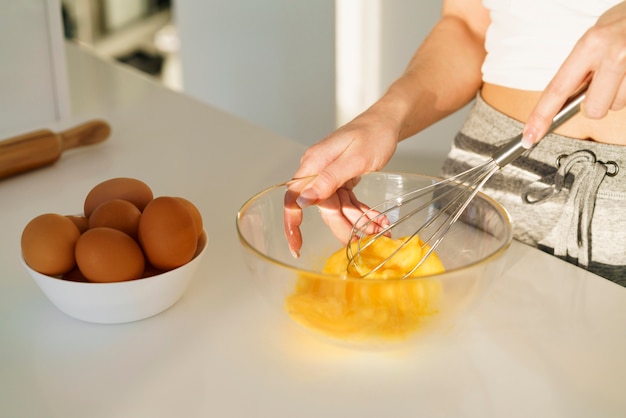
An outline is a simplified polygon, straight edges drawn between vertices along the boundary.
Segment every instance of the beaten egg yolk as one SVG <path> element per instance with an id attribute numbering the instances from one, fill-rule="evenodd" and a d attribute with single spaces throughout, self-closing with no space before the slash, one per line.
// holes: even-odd
<path id="1" fill-rule="evenodd" d="M 442 291 L 439 280 L 423 276 L 443 272 L 445 268 L 434 251 L 409 278 L 398 280 L 418 262 L 429 249 L 419 238 L 413 238 L 395 256 L 374 273 L 361 277 L 353 266 L 349 267 L 345 248 L 340 249 L 328 258 L 323 269 L 323 273 L 345 276 L 346 280 L 303 274 L 299 276 L 294 292 L 286 299 L 286 308 L 291 317 L 302 325 L 332 337 L 347 340 L 360 340 L 370 338 L 393 340 L 403 339 L 423 326 L 427 320 L 438 313 Z M 358 266 L 359 271 L 369 271 L 394 252 L 407 238 L 392 239 L 387 237 L 378 237 L 374 243 L 361 251 Z M 354 253 L 358 244 L 354 242 L 350 244 Z"/>

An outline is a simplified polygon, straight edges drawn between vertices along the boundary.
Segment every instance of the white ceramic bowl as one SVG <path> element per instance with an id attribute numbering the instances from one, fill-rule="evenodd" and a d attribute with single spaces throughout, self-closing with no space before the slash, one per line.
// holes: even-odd
<path id="1" fill-rule="evenodd" d="M 88 322 L 106 324 L 112 324 L 130 322 L 148 318 L 164 311 L 176 303 L 186 290 L 206 251 L 207 243 L 206 231 L 200 241 L 199 249 L 195 257 L 185 265 L 158 275 L 130 281 L 107 283 L 76 282 L 42 274 L 35 271 L 29 267 L 21 256 L 21 261 L 27 271 L 50 301 L 60 310 L 71 317 Z"/>

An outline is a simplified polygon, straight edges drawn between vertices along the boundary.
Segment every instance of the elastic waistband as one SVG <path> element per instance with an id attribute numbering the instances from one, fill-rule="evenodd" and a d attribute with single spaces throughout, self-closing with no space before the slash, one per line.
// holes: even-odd
<path id="1" fill-rule="evenodd" d="M 624 191 L 626 187 L 626 147 L 619 145 L 601 143 L 588 140 L 584 140 L 551 133 L 547 135 L 532 149 L 525 154 L 520 160 L 530 160 L 553 167 L 560 157 L 581 150 L 591 151 L 596 157 L 598 161 L 615 163 L 619 170 L 618 174 L 605 181 Z M 511 138 L 520 134 L 523 128 L 524 124 L 500 112 L 484 101 L 479 93 L 460 132 L 458 140 L 467 139 L 473 151 L 482 154 L 488 155 L 499 146 L 505 143 Z M 465 147 L 457 141 L 456 146 L 461 148 Z"/>

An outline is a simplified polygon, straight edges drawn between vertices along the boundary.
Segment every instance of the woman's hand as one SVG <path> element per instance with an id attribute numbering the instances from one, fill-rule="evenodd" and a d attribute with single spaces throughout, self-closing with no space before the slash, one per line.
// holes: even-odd
<path id="1" fill-rule="evenodd" d="M 364 226 L 364 232 L 368 235 L 376 233 L 389 225 L 388 220 L 378 212 L 373 210 L 358 200 L 352 189 L 358 182 L 358 177 L 351 180 L 338 189 L 327 199 L 317 204 L 320 215 L 337 239 L 344 245 L 349 242 L 352 230 L 354 225 Z M 290 250 L 294 257 L 298 257 L 302 242 L 300 227 L 303 220 L 303 208 L 298 205 L 296 201 L 301 192 L 297 191 L 313 178 L 305 178 L 292 180 L 285 195 L 284 204 L 284 227 Z"/>
<path id="2" fill-rule="evenodd" d="M 365 173 L 380 170 L 389 161 L 396 149 L 399 130 L 393 122 L 393 115 L 384 115 L 386 113 L 372 108 L 307 150 L 301 160 L 301 164 L 294 176 L 295 180 L 290 182 L 288 191 L 285 196 L 284 209 L 284 227 L 290 250 L 297 257 L 302 244 L 302 237 L 299 229 L 303 218 L 302 209 L 312 205 L 317 205 L 322 217 L 333 233 L 341 242 L 347 243 L 353 226 L 359 217 L 370 209 L 358 200 L 351 189 L 358 183 L 359 176 Z M 368 233 L 372 233 L 384 225 L 384 221 L 371 224 Z"/>
<path id="3" fill-rule="evenodd" d="M 577 43 L 555 76 L 546 88 L 528 119 L 524 130 L 522 142 L 525 147 L 529 148 L 545 136 L 553 119 L 569 97 L 576 92 L 585 81 L 591 80 L 581 109 L 585 116 L 592 119 L 601 119 L 611 110 L 619 110 L 626 107 L 626 2 L 622 2 L 605 12 Z"/>
<path id="4" fill-rule="evenodd" d="M 290 190 L 285 197 L 285 231 L 292 253 L 297 256 L 303 242 L 299 228 L 302 221 L 302 208 L 312 205 L 318 205 L 323 218 L 340 240 L 345 241 L 349 239 L 347 229 L 367 208 L 354 197 L 352 180 L 365 173 L 382 169 L 391 158 L 396 149 L 398 141 L 410 137 L 459 109 L 473 99 L 481 85 L 481 66 L 485 56 L 484 39 L 490 20 L 489 13 L 480 0 L 443 0 L 442 18 L 433 28 L 413 57 L 403 74 L 392 84 L 383 97 L 365 112 L 306 151 L 293 178 L 314 177 L 309 181 L 291 183 Z"/>

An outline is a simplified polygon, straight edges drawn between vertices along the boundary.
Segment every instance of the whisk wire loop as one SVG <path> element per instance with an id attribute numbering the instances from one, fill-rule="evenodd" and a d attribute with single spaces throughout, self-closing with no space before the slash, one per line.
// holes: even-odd
<path id="1" fill-rule="evenodd" d="M 474 167 L 462 173 L 405 194 L 396 196 L 380 204 L 376 205 L 360 216 L 353 226 L 351 234 L 356 240 L 356 251 L 350 244 L 346 248 L 348 266 L 354 268 L 363 278 L 378 271 L 408 245 L 410 241 L 417 238 L 422 240 L 421 249 L 427 249 L 414 266 L 404 274 L 402 278 L 409 277 L 422 265 L 443 239 L 453 225 L 457 221 L 492 171 L 496 171 L 500 167 L 491 160 L 481 165 Z M 391 230 L 405 221 L 426 209 L 437 207 L 435 214 L 431 216 L 378 264 L 366 271 L 360 271 L 359 265 L 361 252 L 373 244 L 375 240 L 381 236 L 390 234 Z M 410 210 L 384 228 L 372 235 L 365 233 L 373 223 L 379 223 L 380 219 L 408 204 L 425 197 L 430 197 L 426 201 L 418 202 L 418 206 Z M 464 193 L 458 193 L 458 186 L 464 187 Z M 432 232 L 428 230 L 433 225 Z M 369 238 L 364 241 L 365 236 Z"/>

